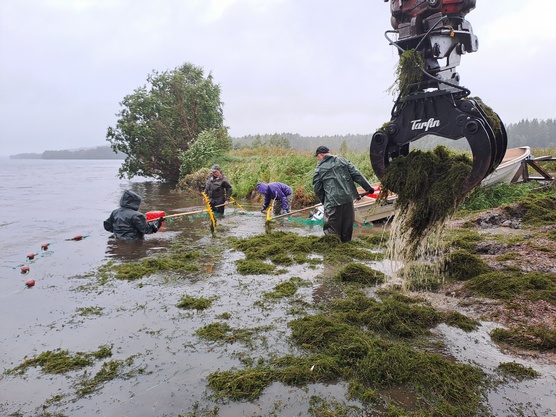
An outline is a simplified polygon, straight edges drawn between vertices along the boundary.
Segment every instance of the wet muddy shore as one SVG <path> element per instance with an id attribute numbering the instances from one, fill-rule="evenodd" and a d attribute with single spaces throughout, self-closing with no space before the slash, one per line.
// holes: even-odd
<path id="1" fill-rule="evenodd" d="M 388 415 L 383 403 L 366 403 L 349 395 L 350 386 L 345 380 L 289 384 L 273 381 L 253 399 L 234 400 L 216 397 L 208 382 L 214 373 L 252 369 L 287 355 L 305 356 L 304 347 L 292 343 L 290 321 L 319 313 L 321 306 L 343 297 L 347 291 L 334 278 L 349 258 L 334 261 L 319 253 L 311 253 L 301 262 L 262 262 L 275 266 L 269 273 L 239 273 L 240 262 L 247 255 L 234 247 L 233 241 L 265 234 L 264 218 L 247 205 L 246 210 L 229 209 L 226 216 L 219 220 L 215 234 L 211 234 L 207 218 L 184 219 L 168 225 L 166 230 L 136 248 L 120 247 L 114 242 L 108 244 L 107 255 L 101 265 L 91 261 L 75 268 L 74 275 L 66 266 L 79 256 L 69 250 L 65 262 L 45 253 L 39 261 L 52 263 L 47 281 L 39 286 L 3 298 L 3 312 L 11 318 L 2 325 L 3 372 L 0 380 L 1 394 L 0 411 L 7 416 L 241 416 Z M 520 321 L 515 304 L 512 312 L 502 303 L 468 295 L 458 283 L 434 291 L 407 293 L 440 311 L 457 311 L 480 322 L 476 329 L 467 331 L 442 323 L 432 327 L 428 340 L 434 340 L 435 351 L 455 362 L 479 368 L 497 382 L 485 391 L 485 415 L 504 416 L 551 416 L 556 406 L 556 364 L 552 353 L 512 348 L 494 342 L 489 335 L 494 328 L 535 320 L 537 313 L 549 326 L 555 326 L 554 310 L 545 309 L 536 313 L 530 305 Z M 59 353 L 63 350 L 73 359 L 79 353 L 90 359 L 89 365 L 60 373 L 46 372 L 38 362 L 14 372 L 24 362 L 47 352 Z M 133 263 L 173 252 L 172 262 L 179 262 L 177 269 L 160 264 L 143 265 L 159 269 L 135 280 L 117 278 L 113 269 L 102 266 Z M 271 231 L 321 237 L 321 226 L 308 224 L 305 217 L 297 221 L 276 222 Z M 362 237 L 376 236 L 378 240 L 387 233 L 387 224 L 356 228 L 353 247 L 373 255 L 381 249 L 368 249 Z M 497 370 L 498 364 L 514 362 L 539 373 L 535 378 L 501 380 Z M 392 388 L 381 393 L 410 414 L 416 411 L 412 393 Z M 389 274 L 393 267 L 388 261 L 370 256 L 365 260 L 359 256 L 358 263 Z M 502 262 L 526 264 L 515 257 L 501 258 L 503 250 L 481 255 L 492 269 Z M 537 262 L 528 263 L 550 269 L 554 251 L 539 249 L 555 242 L 538 245 Z M 184 298 L 210 300 L 207 308 L 178 308 Z M 297 283 L 293 295 L 274 296 L 278 286 L 291 281 Z M 372 298 L 388 284 L 356 287 Z M 219 323 L 225 337 L 206 336 Z M 110 350 L 110 356 L 98 358 L 94 356 L 103 346 Z M 483 228 L 480 233 L 495 234 L 501 230 Z M 531 258 L 531 244 L 521 251 Z M 511 250 L 505 245 L 506 252 L 516 252 L 517 239 Z M 75 250 L 74 242 L 59 242 Z"/>

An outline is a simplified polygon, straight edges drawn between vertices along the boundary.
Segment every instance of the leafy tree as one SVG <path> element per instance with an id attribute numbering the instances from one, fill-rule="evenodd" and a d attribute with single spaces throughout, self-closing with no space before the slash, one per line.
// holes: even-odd
<path id="1" fill-rule="evenodd" d="M 222 104 L 220 100 L 220 86 L 214 83 L 212 75 L 205 76 L 202 68 L 187 63 L 173 70 L 161 72 L 153 71 L 147 78 L 147 85 L 136 89 L 132 94 L 125 96 L 121 104 L 122 110 L 116 114 L 119 118 L 115 128 L 108 127 L 107 138 L 113 150 L 125 153 L 127 156 L 119 170 L 120 178 L 138 176 L 150 177 L 176 183 L 179 178 L 181 165 L 180 156 L 187 152 L 202 132 L 213 129 L 225 132 Z M 227 132 L 218 134 L 218 138 L 228 140 Z"/>
<path id="2" fill-rule="evenodd" d="M 257 149 L 263 147 L 264 144 L 262 139 L 260 135 L 257 135 L 253 141 L 251 146 L 253 149 Z"/>
<path id="3" fill-rule="evenodd" d="M 226 129 L 212 129 L 201 132 L 198 136 L 196 141 L 192 143 L 188 150 L 180 152 L 179 157 L 181 162 L 180 173 L 180 178 L 192 173 L 209 164 L 219 155 L 232 148 L 231 138 L 229 138 Z"/>
<path id="4" fill-rule="evenodd" d="M 289 139 L 283 136 L 277 134 L 273 134 L 269 140 L 265 142 L 265 146 L 282 148 L 286 149 L 290 149 L 291 145 Z"/>
<path id="5" fill-rule="evenodd" d="M 345 156 L 349 150 L 348 144 L 347 143 L 345 139 L 341 142 L 339 153 L 341 156 Z"/>

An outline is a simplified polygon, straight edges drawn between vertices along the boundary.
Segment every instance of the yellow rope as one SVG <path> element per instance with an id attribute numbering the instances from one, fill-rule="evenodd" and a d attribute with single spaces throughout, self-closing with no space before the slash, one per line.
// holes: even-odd
<path id="1" fill-rule="evenodd" d="M 242 206 L 232 197 L 230 195 L 230 200 L 240 208 L 238 209 L 244 210 Z"/>
<path id="2" fill-rule="evenodd" d="M 209 199 L 206 193 L 202 193 L 211 221 L 213 231 L 216 227 L 216 220 L 213 212 L 211 207 Z"/>
<path id="3" fill-rule="evenodd" d="M 267 208 L 266 217 L 266 222 L 270 222 L 272 219 L 272 214 L 274 206 L 274 204 L 275 200 L 271 200 L 269 207 Z"/>

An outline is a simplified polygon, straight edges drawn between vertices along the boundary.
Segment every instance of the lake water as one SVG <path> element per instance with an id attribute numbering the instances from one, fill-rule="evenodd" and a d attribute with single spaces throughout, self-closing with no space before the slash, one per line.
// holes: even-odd
<path id="1" fill-rule="evenodd" d="M 289 305 L 285 302 L 261 306 L 262 294 L 293 275 L 315 283 L 314 287 L 301 288 L 297 294 L 308 303 L 314 302 L 320 291 L 319 276 L 328 273 L 324 267 L 293 266 L 281 275 L 239 276 L 233 264 L 242 254 L 225 249 L 223 262 L 211 261 L 207 248 L 220 244 L 229 236 L 249 236 L 265 232 L 264 218 L 258 211 L 260 205 L 240 202 L 247 212 L 227 209 L 225 217 L 219 221 L 216 236 L 210 234 L 208 217 L 198 217 L 171 222 L 163 232 L 146 236 L 144 243 L 119 245 L 101 225 L 118 203 L 123 189 L 131 189 L 144 197 L 141 212 L 162 210 L 171 214 L 202 207 L 202 199 L 186 199 L 166 185 L 140 179 L 131 181 L 117 179 L 117 172 L 122 161 L 0 160 L 0 371 L 15 367 L 24 360 L 47 350 L 66 349 L 73 353 L 95 351 L 101 345 L 111 345 L 115 360 L 133 359 L 132 370 L 141 370 L 140 374 L 107 382 L 93 395 L 76 399 L 74 383 L 84 371 L 61 375 L 45 374 L 35 367 L 20 376 L 0 374 L 0 415 L 40 416 L 44 406 L 49 413 L 74 417 L 95 416 L 175 416 L 219 406 L 219 417 L 254 416 L 309 416 L 307 406 L 312 395 L 343 399 L 347 391 L 345 384 L 329 385 L 315 384 L 300 389 L 273 383 L 256 402 L 216 403 L 207 398 L 207 377 L 213 371 L 244 367 L 241 357 L 264 358 L 290 353 L 286 335 Z M 541 372 L 542 378 L 499 387 L 488 395 L 495 415 L 550 416 L 556 407 L 554 392 L 556 367 L 519 359 L 501 353 L 488 336 L 493 324 L 485 324 L 478 332 L 464 333 L 443 325 L 437 330 L 446 336 L 447 350 L 460 361 L 478 364 L 491 371 L 499 362 L 516 360 Z M 186 239 L 194 250 L 205 251 L 204 270 L 191 279 L 146 279 L 136 282 L 112 281 L 104 285 L 94 285 L 96 269 L 109 260 L 133 260 L 164 250 L 178 238 Z M 223 346 L 201 341 L 195 334 L 196 330 L 215 321 L 223 312 L 231 315 L 228 324 L 233 328 L 274 328 L 248 347 L 237 343 Z M 208 312 L 192 312 L 174 307 L 184 294 L 218 298 Z M 321 227 L 284 222 L 276 227 L 305 234 L 322 234 Z M 100 308 L 103 314 L 90 317 L 79 314 L 79 308 Z M 37 281 L 33 288 L 26 289 L 25 282 L 30 279 Z M 21 266 L 29 266 L 29 274 L 21 274 Z M 87 372 L 95 373 L 100 369 L 97 365 Z"/>
<path id="2" fill-rule="evenodd" d="M 0 371 L 13 368 L 25 359 L 49 350 L 66 349 L 72 352 L 91 352 L 106 344 L 113 346 L 114 359 L 124 360 L 133 356 L 136 368 L 146 368 L 146 373 L 140 379 L 118 380 L 106 384 L 101 391 L 88 398 L 71 399 L 75 388 L 65 376 L 54 377 L 32 367 L 24 376 L 0 375 L 0 414 L 37 415 L 47 401 L 62 395 L 63 400 L 52 402 L 48 411 L 70 416 L 173 416 L 190 413 L 205 394 L 208 374 L 220 368 L 226 369 L 238 362 L 210 344 L 201 346 L 193 331 L 215 320 L 214 313 L 193 315 L 174 306 L 185 293 L 195 296 L 219 296 L 215 312 L 236 312 L 230 324 L 240 327 L 261 325 L 261 321 L 276 321 L 272 314 L 260 318 L 260 309 L 247 305 L 257 299 L 245 290 L 252 286 L 259 291 L 270 291 L 277 281 L 262 284 L 253 277 L 235 277 L 231 269 L 238 253 L 228 253 L 226 265 L 213 265 L 208 258 L 202 276 L 210 272 L 211 282 L 200 279 L 172 282 L 150 282 L 144 286 L 135 282 L 117 281 L 104 286 L 87 288 L 93 282 L 96 269 L 111 259 L 127 261 L 141 258 L 166 249 L 178 238 L 190 240 L 195 249 L 214 245 L 227 236 L 247 236 L 265 232 L 264 219 L 257 205 L 241 202 L 243 210 L 226 209 L 226 216 L 218 222 L 216 237 L 211 236 L 209 218 L 188 216 L 167 224 L 163 232 L 147 235 L 144 241 L 131 244 L 114 241 L 101 225 L 118 203 L 123 190 L 130 189 L 143 196 L 142 213 L 162 210 L 169 214 L 204 208 L 202 198 L 186 199 L 166 185 L 141 179 L 131 181 L 118 179 L 116 174 L 122 161 L 30 160 L 0 160 L 0 199 L 1 203 L 0 236 Z M 272 409 L 275 392 L 257 404 L 221 406 L 220 417 L 257 413 L 264 408 Z M 103 310 L 102 316 L 83 317 L 78 310 L 92 307 Z M 303 228 L 302 233 L 322 233 L 320 226 Z M 285 346 L 281 333 L 272 343 L 277 348 Z M 263 346 L 246 350 L 255 355 L 267 351 Z M 25 283 L 32 278 L 36 283 L 34 287 L 26 288 Z M 317 275 L 319 269 L 303 273 L 308 277 Z M 30 267 L 28 274 L 22 274 L 22 266 Z M 287 388 L 281 395 L 289 396 Z"/>

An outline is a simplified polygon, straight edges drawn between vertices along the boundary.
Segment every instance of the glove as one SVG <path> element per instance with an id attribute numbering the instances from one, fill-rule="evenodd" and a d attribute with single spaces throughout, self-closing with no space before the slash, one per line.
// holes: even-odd
<path id="1" fill-rule="evenodd" d="M 157 229 L 161 229 L 160 228 L 165 220 L 165 218 L 163 217 L 159 217 L 161 218 L 157 219 L 157 224 L 156 222 Z"/>

